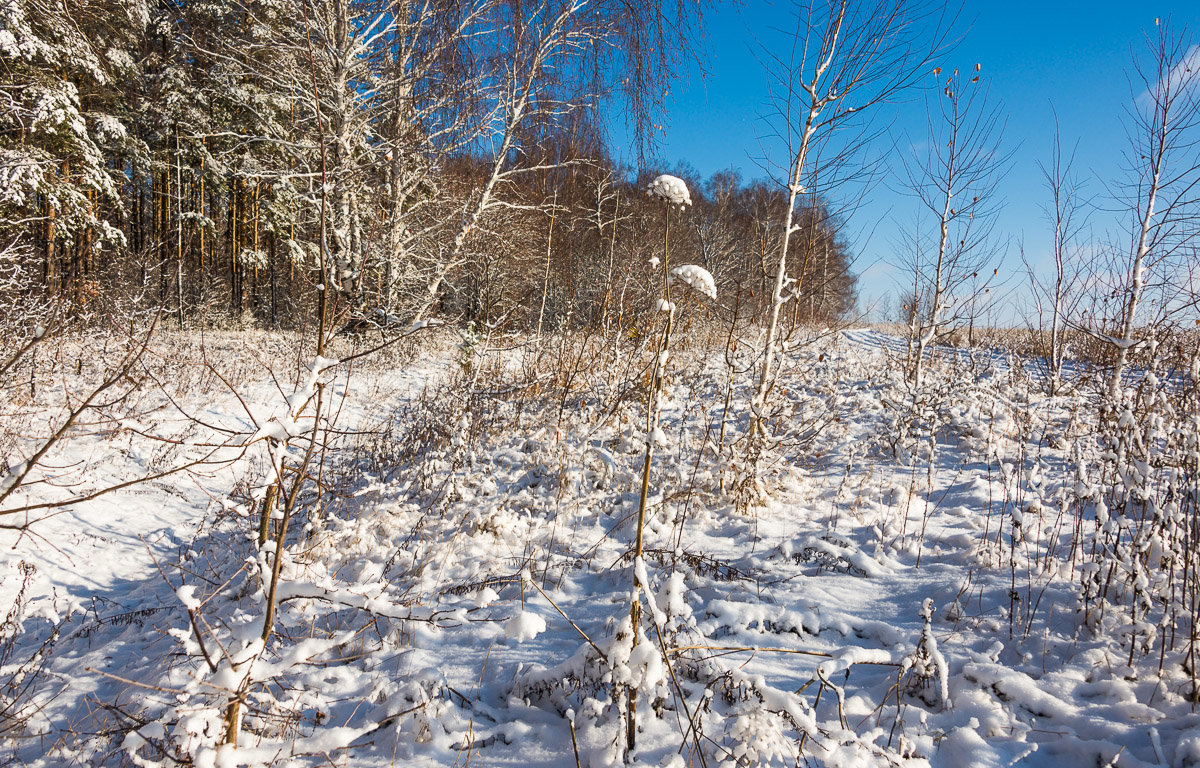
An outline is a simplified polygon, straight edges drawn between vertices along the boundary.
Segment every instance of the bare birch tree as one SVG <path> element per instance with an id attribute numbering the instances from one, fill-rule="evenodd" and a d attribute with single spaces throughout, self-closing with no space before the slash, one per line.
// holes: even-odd
<path id="1" fill-rule="evenodd" d="M 906 0 L 803 0 L 797 3 L 792 47 L 785 56 L 771 56 L 770 69 L 778 90 L 775 96 L 775 130 L 782 139 L 788 160 L 785 182 L 787 200 L 770 289 L 771 297 L 765 331 L 759 347 L 747 448 L 753 486 L 758 489 L 757 464 L 767 434 L 768 400 L 780 369 L 780 319 L 784 305 L 801 291 L 789 276 L 789 248 L 804 225 L 799 214 L 812 197 L 830 193 L 856 173 L 852 164 L 876 135 L 867 121 L 873 109 L 895 101 L 918 77 L 944 41 L 948 19 L 937 5 Z"/>
<path id="2" fill-rule="evenodd" d="M 1109 381 L 1110 396 L 1118 397 L 1130 352 L 1147 341 L 1138 330 L 1143 324 L 1158 325 L 1189 306 L 1175 291 L 1185 287 L 1200 234 L 1200 44 L 1192 44 L 1185 31 L 1173 32 L 1165 23 L 1157 25 L 1154 37 L 1148 37 L 1146 59 L 1138 64 L 1133 81 L 1134 103 L 1129 112 L 1131 148 L 1126 156 L 1132 178 L 1119 193 L 1130 215 L 1131 235 L 1123 264 L 1113 266 L 1118 282 L 1114 292 L 1121 300 L 1110 333 L 1092 330 L 1115 349 L 1115 360 Z"/>
<path id="3" fill-rule="evenodd" d="M 481 137 L 489 146 L 489 170 L 485 180 L 462 204 L 457 230 L 432 267 L 426 286 L 426 295 L 416 314 L 419 319 L 430 311 L 448 274 L 465 262 L 467 245 L 489 212 L 499 208 L 520 209 L 529 205 L 504 198 L 504 187 L 519 176 L 541 168 L 518 162 L 522 153 L 521 130 L 534 113 L 547 109 L 562 116 L 581 106 L 581 102 L 556 97 L 546 86 L 546 80 L 557 67 L 570 66 L 564 60 L 585 51 L 598 42 L 599 30 L 590 25 L 581 0 L 574 0 L 563 5 L 546 0 L 530 15 L 526 27 L 514 36 L 511 57 L 496 77 L 487 79 L 491 86 Z"/>
<path id="4" fill-rule="evenodd" d="M 1082 272 L 1079 239 L 1086 218 L 1078 180 L 1073 171 L 1074 153 L 1064 155 L 1056 116 L 1055 132 L 1048 163 L 1038 163 L 1051 199 L 1044 207 L 1045 216 L 1051 227 L 1051 248 L 1052 272 L 1044 279 L 1039 278 L 1035 266 L 1026 261 L 1037 311 L 1049 393 L 1053 395 L 1061 391 L 1066 344 L 1065 333 L 1075 313 L 1081 293 L 1077 285 Z M 1049 328 L 1045 325 L 1049 314 Z"/>
<path id="5" fill-rule="evenodd" d="M 914 280 L 915 311 L 910 314 L 908 376 L 914 386 L 921 387 L 928 347 L 959 325 L 973 318 L 978 306 L 977 295 L 988 288 L 997 249 L 992 237 L 996 210 L 995 187 L 1003 157 L 998 150 L 999 119 L 997 111 L 987 104 L 986 92 L 977 73 L 967 77 L 956 70 L 940 82 L 941 88 L 929 110 L 929 135 L 922 154 L 908 160 L 907 181 L 918 201 L 921 213 L 933 224 L 933 238 L 922 237 L 920 231 L 912 244 L 909 264 Z"/>

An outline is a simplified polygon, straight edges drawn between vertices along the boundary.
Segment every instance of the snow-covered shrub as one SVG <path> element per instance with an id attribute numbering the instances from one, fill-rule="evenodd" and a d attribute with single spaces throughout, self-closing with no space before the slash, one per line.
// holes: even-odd
<path id="1" fill-rule="evenodd" d="M 929 705 L 951 706 L 949 687 L 949 674 L 947 662 L 940 650 L 932 629 L 933 601 L 927 597 L 922 604 L 921 617 L 924 623 L 920 639 L 914 652 L 902 667 L 902 673 L 907 670 L 908 676 L 905 681 L 909 693 L 920 697 Z M 931 684 L 936 684 L 936 696 L 930 693 Z"/>
<path id="2" fill-rule="evenodd" d="M 460 332 L 461 340 L 458 346 L 459 357 L 458 364 L 468 377 L 473 377 L 476 371 L 479 349 L 482 339 L 473 322 L 469 322 Z"/>
<path id="3" fill-rule="evenodd" d="M 797 745 L 788 733 L 788 728 L 783 716 L 764 708 L 759 700 L 751 699 L 735 705 L 733 715 L 729 718 L 725 738 L 729 744 L 727 757 L 720 765 L 732 767 L 746 765 L 759 766 L 782 765 L 792 765 L 796 763 L 798 754 Z"/>
<path id="4" fill-rule="evenodd" d="M 1127 650 L 1127 664 L 1157 651 L 1162 664 L 1181 666 L 1188 685 L 1182 693 L 1193 701 L 1200 701 L 1200 672 L 1191 660 L 1198 649 L 1195 621 L 1200 553 L 1194 520 L 1200 509 L 1200 398 L 1196 365 L 1187 370 L 1165 367 L 1155 338 L 1147 342 L 1148 358 L 1146 369 L 1132 374 L 1132 381 L 1116 388 L 1106 387 L 1099 398 L 1099 422 L 1095 443 L 1078 457 L 1077 514 L 1085 518 L 1086 541 L 1077 543 L 1082 554 L 1080 601 L 1086 624 L 1095 632 L 1116 635 Z M 1169 675 L 1180 670 L 1159 670 Z"/>

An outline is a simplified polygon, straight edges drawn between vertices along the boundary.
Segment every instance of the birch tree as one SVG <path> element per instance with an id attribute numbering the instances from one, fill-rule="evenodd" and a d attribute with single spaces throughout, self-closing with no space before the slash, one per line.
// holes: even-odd
<path id="1" fill-rule="evenodd" d="M 536 7 L 513 37 L 511 51 L 500 71 L 484 79 L 490 90 L 485 97 L 486 113 L 481 125 L 481 140 L 488 145 L 489 167 L 486 177 L 462 204 L 452 241 L 439 249 L 439 256 L 432 263 L 423 301 L 415 314 L 419 318 L 431 311 L 446 276 L 466 262 L 469 240 L 480 230 L 488 213 L 500 208 L 519 209 L 529 205 L 505 198 L 504 191 L 516 178 L 540 168 L 519 162 L 526 149 L 521 142 L 522 130 L 534 114 L 547 109 L 564 115 L 579 107 L 579 103 L 562 97 L 546 87 L 548 77 L 558 68 L 570 66 L 566 60 L 597 43 L 597 30 L 584 13 L 584 2 L 573 0 L 562 5 L 548 0 Z"/>
<path id="2" fill-rule="evenodd" d="M 1200 45 L 1162 23 L 1148 39 L 1146 57 L 1138 65 L 1132 82 L 1134 102 L 1129 111 L 1130 150 L 1126 154 L 1131 178 L 1119 192 L 1129 214 L 1130 236 L 1123 263 L 1113 266 L 1119 281 L 1113 292 L 1121 299 L 1110 333 L 1097 333 L 1116 353 L 1109 381 L 1109 395 L 1118 397 L 1130 353 L 1147 341 L 1139 331 L 1140 326 L 1163 324 L 1193 303 L 1180 299 L 1191 272 L 1200 231 Z"/>
<path id="3" fill-rule="evenodd" d="M 932 224 L 932 237 L 919 233 L 912 244 L 911 263 L 916 310 L 910 314 L 908 373 L 911 384 L 922 386 L 926 353 L 931 345 L 962 323 L 972 320 L 978 306 L 977 295 L 988 289 L 998 248 L 993 240 L 996 183 L 1004 157 L 998 150 L 999 113 L 988 105 L 978 66 L 968 75 L 955 70 L 939 82 L 940 88 L 929 107 L 929 134 L 922 153 L 909 159 L 907 170 L 908 183 L 919 204 L 920 216 Z"/>
<path id="4" fill-rule="evenodd" d="M 1039 164 L 1050 198 L 1044 209 L 1046 219 L 1051 227 L 1051 273 L 1044 279 L 1040 279 L 1034 266 L 1027 263 L 1031 278 L 1041 335 L 1049 394 L 1056 395 L 1062 387 L 1067 328 L 1074 317 L 1081 291 L 1077 290 L 1083 267 L 1081 259 L 1079 239 L 1086 217 L 1078 180 L 1073 172 L 1074 154 L 1064 155 L 1057 118 L 1049 162 Z M 1047 312 L 1049 316 L 1049 327 L 1045 326 Z"/>
<path id="5" fill-rule="evenodd" d="M 768 402 L 780 369 L 780 323 L 783 307 L 804 288 L 789 277 L 789 255 L 793 240 L 804 226 L 800 212 L 821 197 L 828 197 L 857 173 L 865 151 L 875 134 L 868 120 L 875 109 L 894 101 L 914 82 L 943 43 L 947 19 L 936 5 L 906 0 L 804 0 L 796 4 L 795 30 L 790 50 L 784 55 L 770 55 L 769 66 L 775 87 L 773 128 L 782 140 L 787 159 L 782 184 L 788 197 L 773 265 L 768 314 L 758 353 L 747 448 L 752 484 L 758 489 L 758 460 L 767 436 Z"/>

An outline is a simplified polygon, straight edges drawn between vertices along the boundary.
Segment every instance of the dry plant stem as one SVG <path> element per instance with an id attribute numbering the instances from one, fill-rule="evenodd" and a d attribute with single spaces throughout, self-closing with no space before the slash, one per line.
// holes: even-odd
<path id="1" fill-rule="evenodd" d="M 273 482 L 268 488 L 261 507 L 260 523 L 258 533 L 258 545 L 260 548 L 266 544 L 269 534 L 269 527 L 272 510 L 275 505 L 278 494 L 278 482 Z"/>
<path id="2" fill-rule="evenodd" d="M 613 230 L 609 240 L 607 274 L 605 282 L 606 287 L 599 325 L 606 334 L 610 329 L 609 316 L 613 291 L 613 275 L 615 260 L 615 247 L 620 215 L 620 187 L 617 185 L 614 199 Z M 600 228 L 602 235 L 603 231 L 602 224 Z"/>
<path id="3" fill-rule="evenodd" d="M 673 664 L 670 659 L 661 628 L 655 622 L 654 627 L 658 641 L 680 704 L 688 721 L 688 727 L 683 735 L 684 739 L 678 753 L 681 753 L 687 742 L 688 736 L 691 735 L 696 746 L 696 753 L 700 758 L 701 765 L 706 768 L 707 764 L 699 740 L 700 735 L 697 726 L 697 721 L 699 714 L 699 708 L 694 716 L 688 705 L 684 691 L 678 680 Z"/>
<path id="4" fill-rule="evenodd" d="M 652 461 L 659 414 L 659 403 L 664 381 L 664 354 L 668 349 L 673 326 L 674 310 L 670 303 L 669 270 L 669 226 L 670 202 L 665 204 L 663 271 L 663 299 L 667 313 L 667 318 L 656 353 L 650 390 L 647 397 L 647 421 L 646 448 L 639 497 L 636 526 L 635 565 L 643 556 L 643 535 Z M 631 687 L 628 692 L 627 729 L 627 758 L 631 756 L 635 747 L 636 735 L 636 692 Z M 640 588 L 635 575 L 630 608 L 632 639 L 635 648 L 638 643 L 638 629 L 640 625 Z"/>
<path id="5" fill-rule="evenodd" d="M 574 621 L 569 618 L 553 600 L 545 592 L 535 581 L 530 580 L 530 583 L 550 604 L 597 653 L 602 661 L 606 658 L 605 654 L 599 647 Z"/>
<path id="6" fill-rule="evenodd" d="M 568 719 L 569 726 L 575 761 L 577 768 L 581 768 L 580 758 L 575 728 L 573 719 Z"/>
<path id="7" fill-rule="evenodd" d="M 552 248 L 554 227 L 556 218 L 558 190 L 556 188 L 552 205 L 547 236 L 545 268 L 543 278 L 543 289 L 535 337 L 540 341 L 542 334 L 544 316 L 548 295 L 551 267 Z"/>

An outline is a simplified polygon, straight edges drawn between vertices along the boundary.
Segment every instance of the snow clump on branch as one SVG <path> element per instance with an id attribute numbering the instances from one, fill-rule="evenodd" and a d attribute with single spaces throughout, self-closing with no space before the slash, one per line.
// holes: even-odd
<path id="1" fill-rule="evenodd" d="M 686 184 L 683 180 L 675 176 L 663 174 L 658 176 L 650 184 L 647 189 L 647 194 L 665 201 L 669 204 L 684 207 L 692 204 L 690 193 Z"/>
<path id="2" fill-rule="evenodd" d="M 670 270 L 670 278 L 672 282 L 679 281 L 712 300 L 716 300 L 716 290 L 714 278 L 709 271 L 699 266 L 690 264 L 676 266 Z"/>

